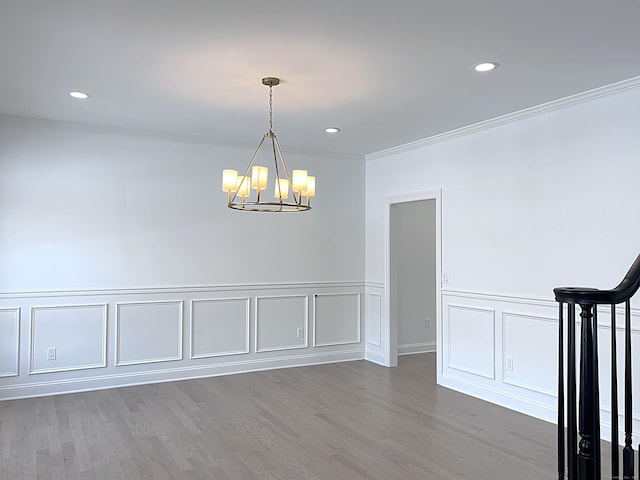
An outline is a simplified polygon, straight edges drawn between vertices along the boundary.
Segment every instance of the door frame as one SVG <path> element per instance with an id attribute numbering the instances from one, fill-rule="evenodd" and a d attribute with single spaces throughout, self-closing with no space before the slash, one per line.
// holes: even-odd
<path id="1" fill-rule="evenodd" d="M 435 230 L 436 290 L 436 317 L 435 321 L 436 331 L 436 345 L 438 364 L 441 364 L 442 340 L 442 314 L 441 310 L 442 270 L 441 219 L 441 201 L 442 193 L 440 188 L 408 194 L 395 195 L 386 197 L 385 240 L 385 279 L 384 288 L 385 316 L 383 336 L 384 340 L 384 365 L 388 367 L 395 367 L 398 363 L 398 323 L 397 318 L 393 318 L 391 314 L 391 270 L 390 266 L 391 256 L 391 205 L 426 200 L 435 200 Z"/>

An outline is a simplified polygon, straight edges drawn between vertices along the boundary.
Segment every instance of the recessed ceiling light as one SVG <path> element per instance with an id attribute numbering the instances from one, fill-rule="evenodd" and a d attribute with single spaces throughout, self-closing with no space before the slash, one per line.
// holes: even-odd
<path id="1" fill-rule="evenodd" d="M 77 99 L 85 99 L 89 98 L 90 95 L 86 93 L 78 91 L 73 91 L 69 93 L 70 96 Z"/>
<path id="2" fill-rule="evenodd" d="M 493 70 L 498 67 L 499 64 L 496 62 L 483 62 L 485 63 L 481 63 L 474 66 L 474 70 L 478 72 L 487 72 Z"/>
<path id="3" fill-rule="evenodd" d="M 341 131 L 341 129 L 337 127 L 327 127 L 326 129 L 325 127 L 325 132 L 328 133 L 337 133 Z"/>

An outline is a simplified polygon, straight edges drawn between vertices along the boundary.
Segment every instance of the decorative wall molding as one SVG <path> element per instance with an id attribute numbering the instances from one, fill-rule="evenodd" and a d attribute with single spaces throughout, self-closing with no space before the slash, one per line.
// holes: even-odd
<path id="1" fill-rule="evenodd" d="M 531 296 L 522 296 L 508 293 L 502 294 L 491 292 L 471 291 L 451 289 L 442 289 L 442 296 L 466 298 L 467 299 L 473 299 L 520 304 L 530 305 L 551 306 L 557 309 L 558 303 L 552 298 L 543 298 Z"/>
<path id="2" fill-rule="evenodd" d="M 1 344 L 9 348 L 13 348 L 13 352 L 6 356 L 1 357 L 3 361 L 0 367 L 0 378 L 19 376 L 20 344 L 20 319 L 21 309 L 17 307 L 15 308 L 0 308 L 0 319 L 5 325 L 0 324 L 0 340 Z M 14 320 L 6 320 L 11 317 L 12 315 Z M 13 335 L 8 331 L 12 329 Z M 0 352 L 1 355 L 5 352 Z"/>
<path id="3" fill-rule="evenodd" d="M 335 307 L 342 318 L 346 318 L 354 328 L 325 330 L 326 336 L 317 340 L 355 339 L 359 325 L 362 332 L 363 318 L 357 318 L 358 301 L 365 293 L 364 283 L 347 282 L 315 282 L 306 284 L 267 284 L 243 290 L 239 287 L 214 289 L 210 288 L 141 289 L 101 292 L 92 291 L 83 297 L 77 292 L 70 296 L 57 297 L 50 294 L 0 299 L 0 327 L 7 325 L 6 333 L 0 328 L 0 342 L 11 336 L 11 349 L 2 344 L 3 352 L 11 356 L 10 361 L 0 358 L 3 370 L 9 370 L 12 376 L 0 376 L 0 400 L 121 386 L 131 384 L 230 374 L 269 368 L 282 368 L 311 364 L 364 359 L 365 342 L 314 347 L 310 344 L 310 296 L 319 295 L 319 305 Z M 276 306 L 283 306 L 284 322 L 276 321 L 275 326 L 283 329 L 272 338 L 263 334 L 256 337 L 256 326 L 266 327 L 272 298 L 277 298 Z M 74 335 L 68 335 L 68 328 L 61 333 L 63 341 L 78 343 L 50 344 L 48 338 L 56 339 L 54 330 L 49 338 L 41 335 L 66 321 L 73 321 L 86 330 L 74 329 Z M 14 332 L 16 310 L 29 313 L 35 308 L 33 329 L 31 315 L 21 315 L 18 322 L 21 339 L 16 340 Z M 46 349 L 58 346 L 58 360 L 46 361 Z M 90 369 L 66 370 L 68 365 Z M 16 361 L 13 357 L 16 343 L 19 348 Z M 297 339 L 297 328 L 302 328 L 302 338 Z M 261 302 L 260 314 L 256 316 L 256 306 Z M 13 371 L 16 364 L 20 368 L 16 376 Z M 73 352 L 75 357 L 65 358 L 68 352 Z M 287 322 L 295 319 L 292 329 Z M 287 345 L 295 348 L 279 350 Z M 81 352 L 90 345 L 90 352 Z M 38 351 L 32 352 L 34 343 Z M 190 350 L 185 356 L 183 348 Z"/>
<path id="4" fill-rule="evenodd" d="M 556 423 L 557 398 L 556 385 L 557 360 L 558 304 L 554 301 L 472 292 L 447 291 L 443 296 L 443 320 L 446 324 L 450 305 L 476 309 L 495 311 L 501 321 L 496 322 L 495 337 L 497 367 L 502 373 L 500 377 L 492 379 L 469 371 L 461 372 L 445 364 L 438 377 L 438 384 L 553 423 Z M 610 307 L 603 306 L 599 309 L 598 324 L 601 379 L 608 375 L 610 358 L 608 334 L 612 331 L 610 323 Z M 601 388 L 602 439 L 610 440 L 610 393 L 608 388 Z M 640 313 L 636 308 L 632 313 L 632 344 L 637 345 L 640 341 Z M 640 400 L 634 397 L 633 431 L 640 432 Z M 624 331 L 623 318 L 624 305 L 615 309 L 619 313 L 616 328 L 621 346 Z M 506 358 L 513 355 L 514 360 L 514 372 L 506 372 Z M 517 326 L 516 337 L 511 336 L 508 328 L 512 325 Z M 618 348 L 618 367 L 621 369 L 623 352 Z M 640 362 L 634 355 L 633 371 L 639 368 Z M 576 332 L 580 331 L 579 314 L 576 318 Z M 579 354 L 579 341 L 576 346 Z M 622 415 L 619 424 L 623 424 Z"/>
<path id="5" fill-rule="evenodd" d="M 313 296 L 312 307 L 313 313 L 312 317 L 313 339 L 312 345 L 315 347 L 326 346 L 334 346 L 360 343 L 361 339 L 361 297 L 360 293 L 354 292 L 342 292 L 340 293 L 328 293 L 316 294 Z M 346 305 L 339 305 L 331 313 L 337 318 L 325 320 L 332 323 L 328 324 L 333 329 L 344 328 L 344 325 L 349 325 L 344 321 L 350 320 L 355 334 L 354 338 L 337 338 L 333 340 L 318 341 L 317 307 L 318 299 L 324 298 L 328 299 L 331 297 L 336 297 L 340 299 L 344 299 L 352 296 L 355 300 L 355 311 L 350 312 L 354 316 L 350 319 L 340 317 L 340 306 L 344 312 Z"/>
<path id="6" fill-rule="evenodd" d="M 116 302 L 115 341 L 115 366 L 134 365 L 181 360 L 183 356 L 182 348 L 183 342 L 183 316 L 184 302 L 180 300 L 164 300 L 158 301 Z M 163 306 L 168 316 L 163 319 L 140 318 L 145 316 L 143 311 L 147 309 L 151 313 L 159 314 Z M 139 317 L 134 320 L 122 314 L 127 310 L 137 311 Z M 123 324 L 128 321 L 133 321 L 137 323 L 136 327 L 123 328 Z M 127 334 L 135 337 L 130 340 L 125 338 Z M 168 351 L 163 355 L 162 349 L 166 346 Z M 177 307 L 177 311 L 172 313 L 173 308 L 168 307 Z M 143 344 L 148 351 L 142 351 Z M 163 334 L 161 327 L 166 329 Z M 170 341 L 176 342 L 170 346 Z"/>
<path id="7" fill-rule="evenodd" d="M 25 298 L 91 296 L 123 296 L 157 294 L 173 294 L 180 295 L 237 291 L 241 292 L 259 290 L 311 290 L 345 288 L 362 288 L 366 284 L 355 281 L 326 281 L 324 282 L 303 282 L 289 283 L 281 282 L 259 283 L 244 283 L 209 285 L 175 286 L 166 286 L 131 288 L 82 289 L 51 291 L 38 291 L 0 292 L 0 300 Z"/>
<path id="8" fill-rule="evenodd" d="M 104 303 L 99 304 L 84 304 L 37 306 L 31 307 L 30 340 L 30 367 L 29 374 L 41 374 L 100 368 L 107 367 L 107 324 L 108 306 Z M 79 355 L 84 354 L 91 357 L 94 353 L 93 345 L 99 347 L 99 361 L 92 362 L 86 357 L 87 362 L 82 362 L 82 358 L 75 359 Z M 45 348 L 56 348 L 56 358 L 48 361 Z M 46 322 L 59 323 L 55 328 L 46 328 Z M 97 331 L 89 332 L 92 320 L 94 324 L 93 328 Z M 66 313 L 66 316 L 55 317 L 57 313 Z M 42 367 L 46 363 L 51 362 L 51 366 Z M 84 316 L 78 316 L 85 309 Z M 80 338 L 82 330 L 86 335 Z M 56 338 L 50 338 L 53 331 Z M 38 316 L 50 318 L 43 318 L 39 321 Z M 75 333 L 70 337 L 69 332 Z M 45 322 L 40 326 L 40 322 Z"/>
<path id="9" fill-rule="evenodd" d="M 509 318 L 518 319 L 524 322 L 526 321 L 543 322 L 548 325 L 552 326 L 552 333 L 556 334 L 553 344 L 557 346 L 558 319 L 550 317 L 525 313 L 513 312 L 503 309 L 502 314 L 502 383 L 509 384 L 521 388 L 553 397 L 557 396 L 557 386 L 554 388 L 546 388 L 531 382 L 513 379 L 509 377 L 510 372 L 507 371 L 506 366 L 509 348 L 508 325 Z M 543 365 L 539 362 L 549 359 L 552 355 L 545 350 L 545 356 L 536 356 L 534 360 L 520 358 L 517 364 L 516 370 L 521 369 L 523 364 L 528 365 L 532 368 L 540 369 L 546 377 L 549 371 L 548 367 L 557 369 L 558 362 L 557 357 L 557 347 L 551 365 Z M 534 348 L 540 348 L 539 344 Z"/>
<path id="10" fill-rule="evenodd" d="M 257 296 L 255 300 L 255 353 L 308 348 L 309 308 L 309 299 L 308 295 L 291 294 L 291 295 Z M 287 310 L 286 306 L 287 302 L 291 304 L 300 303 L 298 312 L 292 315 L 291 309 Z M 297 337 L 297 331 L 293 330 L 303 328 L 303 338 Z M 269 328 L 263 328 L 261 324 L 268 322 L 272 323 Z M 265 313 L 268 304 L 272 304 L 270 313 Z M 275 333 L 280 340 L 274 341 Z M 276 333 L 274 328 L 280 329 Z"/>
<path id="11" fill-rule="evenodd" d="M 228 298 L 204 299 L 195 299 L 190 301 L 190 342 L 190 359 L 207 358 L 230 355 L 245 354 L 250 353 L 250 297 L 230 297 Z M 230 305 L 237 304 L 243 312 L 244 318 L 231 319 L 225 318 L 223 332 L 218 332 L 221 334 L 229 331 L 230 327 L 230 320 L 241 321 L 244 328 L 244 346 L 241 348 L 216 350 L 216 338 L 211 338 L 212 334 L 215 337 L 215 333 L 211 332 L 205 333 L 200 341 L 201 334 L 197 334 L 196 324 L 198 321 L 195 310 L 196 305 L 214 305 L 221 306 L 224 304 Z M 206 342 L 211 351 L 207 352 L 197 353 L 196 345 L 197 341 Z"/>
<path id="12" fill-rule="evenodd" d="M 495 309 L 452 304 L 448 304 L 448 311 L 445 330 L 447 334 L 447 363 L 445 367 L 495 380 L 495 361 L 496 356 L 495 333 Z M 465 312 L 476 312 L 474 321 L 468 321 L 463 329 L 460 324 L 455 329 L 452 319 L 454 311 Z M 472 324 L 480 324 L 480 316 L 487 316 L 485 320 L 490 322 L 489 332 L 483 332 L 479 330 L 471 331 Z M 489 367 L 482 370 L 477 354 L 484 353 L 488 349 Z M 454 345 L 458 335 L 469 335 L 470 342 L 460 345 Z M 468 353 L 476 353 L 475 358 L 469 358 L 469 363 L 465 363 L 462 350 L 466 353 L 470 350 L 476 350 Z M 487 344 L 480 344 L 481 332 L 490 337 Z M 458 321 L 467 321 L 461 317 Z"/>
<path id="13" fill-rule="evenodd" d="M 493 118 L 402 145 L 365 155 L 366 161 L 379 159 L 422 148 L 426 146 L 464 136 L 506 124 L 537 116 L 583 103 L 597 100 L 608 96 L 621 94 L 640 87 L 640 77 L 632 78 L 549 102 Z"/>
<path id="14" fill-rule="evenodd" d="M 367 293 L 367 323 L 368 327 L 366 331 L 367 339 L 368 344 L 378 347 L 382 347 L 382 298 L 383 298 L 382 294 L 374 293 Z"/>

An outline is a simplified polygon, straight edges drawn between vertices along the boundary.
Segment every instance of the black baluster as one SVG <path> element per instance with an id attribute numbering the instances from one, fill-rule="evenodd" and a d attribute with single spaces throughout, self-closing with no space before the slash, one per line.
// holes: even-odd
<path id="1" fill-rule="evenodd" d="M 564 400 L 564 352 L 563 303 L 559 302 L 559 320 L 558 343 L 558 410 L 557 433 L 558 461 L 558 480 L 564 480 L 565 476 L 565 448 L 564 443 L 565 439 Z"/>
<path id="2" fill-rule="evenodd" d="M 581 319 L 582 323 L 581 336 L 580 371 L 579 418 L 579 433 L 580 437 L 578 459 L 578 480 L 597 480 L 601 477 L 596 470 L 596 463 L 595 459 L 596 451 L 595 443 L 599 442 L 599 438 L 595 438 L 596 427 L 594 420 L 598 414 L 593 410 L 597 408 L 597 400 L 594 396 L 594 391 L 598 388 L 593 386 L 595 381 L 593 367 L 597 359 L 594 360 L 593 318 L 592 305 L 586 304 L 581 304 Z"/>
<path id="3" fill-rule="evenodd" d="M 619 434 L 618 417 L 618 396 L 617 373 L 616 316 L 616 306 L 611 304 L 611 394 L 611 464 L 612 480 L 619 480 L 619 453 L 618 438 Z"/>
<path id="4" fill-rule="evenodd" d="M 567 437 L 568 473 L 568 480 L 576 480 L 577 471 L 577 424 L 576 401 L 576 352 L 575 303 L 568 303 L 568 363 L 567 368 L 568 372 L 567 425 L 568 432 Z"/>
<path id="5" fill-rule="evenodd" d="M 593 306 L 593 352 L 591 370 L 593 373 L 592 395 L 593 403 L 592 420 L 594 428 L 593 434 L 594 448 L 594 466 L 595 474 L 594 478 L 600 479 L 601 475 L 601 445 L 600 412 L 599 389 L 599 368 L 598 339 L 598 327 L 597 304 Z"/>
<path id="6" fill-rule="evenodd" d="M 634 474 L 634 463 L 632 441 L 632 373 L 631 342 L 631 321 L 630 300 L 625 301 L 625 407 L 625 446 L 623 450 L 623 480 L 633 480 Z"/>
<path id="7" fill-rule="evenodd" d="M 554 292 L 556 301 L 567 306 L 568 327 L 567 332 L 566 373 L 559 368 L 559 379 L 567 379 L 563 391 L 558 392 L 559 398 L 565 396 L 567 433 L 565 446 L 559 446 L 559 454 L 564 449 L 566 456 L 559 458 L 559 468 L 567 466 L 567 480 L 599 480 L 601 476 L 601 457 L 598 354 L 598 305 L 611 305 L 611 377 L 612 475 L 614 479 L 634 480 L 634 452 L 632 444 L 633 428 L 631 317 L 630 298 L 640 290 L 640 255 L 638 255 L 622 281 L 615 288 L 608 290 L 578 287 L 555 287 Z M 621 455 L 618 440 L 620 435 L 619 424 L 620 411 L 618 394 L 616 305 L 625 303 L 624 358 L 624 445 Z M 582 317 L 580 367 L 578 374 L 576 367 L 576 305 L 580 305 Z M 580 375 L 579 406 L 576 400 L 576 374 Z M 563 413 L 559 408 L 558 419 L 562 419 Z M 579 429 L 576 424 L 579 409 Z M 622 475 L 620 475 L 620 463 L 622 463 Z M 638 461 L 640 465 L 640 444 Z M 559 352 L 564 352 L 560 347 Z"/>

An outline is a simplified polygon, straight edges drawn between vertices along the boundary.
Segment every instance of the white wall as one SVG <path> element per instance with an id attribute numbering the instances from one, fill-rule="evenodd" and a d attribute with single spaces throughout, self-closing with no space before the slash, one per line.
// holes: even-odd
<path id="1" fill-rule="evenodd" d="M 557 311 L 552 291 L 555 286 L 593 286 L 607 289 L 617 284 L 640 251 L 640 223 L 637 219 L 640 202 L 640 135 L 640 89 L 633 88 L 566 105 L 547 106 L 539 113 L 530 112 L 511 122 L 502 121 L 423 146 L 368 157 L 367 165 L 366 246 L 366 281 L 384 299 L 385 211 L 387 197 L 442 188 L 442 271 L 449 273 L 450 283 L 443 286 L 439 331 L 439 383 L 545 418 L 554 420 Z M 366 319 L 368 324 L 389 322 L 383 304 Z M 514 371 L 506 371 L 506 356 L 514 359 Z"/>
<path id="2" fill-rule="evenodd" d="M 318 177 L 318 194 L 311 211 L 298 215 L 273 215 L 245 214 L 226 208 L 226 194 L 220 190 L 222 168 L 245 169 L 254 149 L 229 148 L 200 144 L 113 134 L 109 132 L 76 129 L 60 124 L 22 121 L 0 117 L 0 146 L 1 184 L 0 292 L 165 286 L 204 285 L 235 283 L 362 280 L 363 274 L 363 254 L 364 165 L 362 160 L 285 155 L 290 167 L 305 166 Z"/>
<path id="3" fill-rule="evenodd" d="M 390 298 L 392 313 L 397 319 L 398 354 L 406 354 L 435 351 L 436 289 L 436 229 L 435 200 L 421 200 L 390 205 L 390 257 L 391 293 Z"/>
<path id="4" fill-rule="evenodd" d="M 317 193 L 310 212 L 298 214 L 267 214 L 235 212 L 226 207 L 226 195 L 221 189 L 222 168 L 245 168 L 255 148 L 222 147 L 182 140 L 168 136 L 146 136 L 108 129 L 0 116 L 0 378 L 0 399 L 142 382 L 363 357 L 361 311 L 364 271 L 364 159 L 296 155 L 283 148 L 289 168 L 306 167 L 318 177 Z M 56 346 L 56 360 L 46 360 L 47 348 Z"/>

